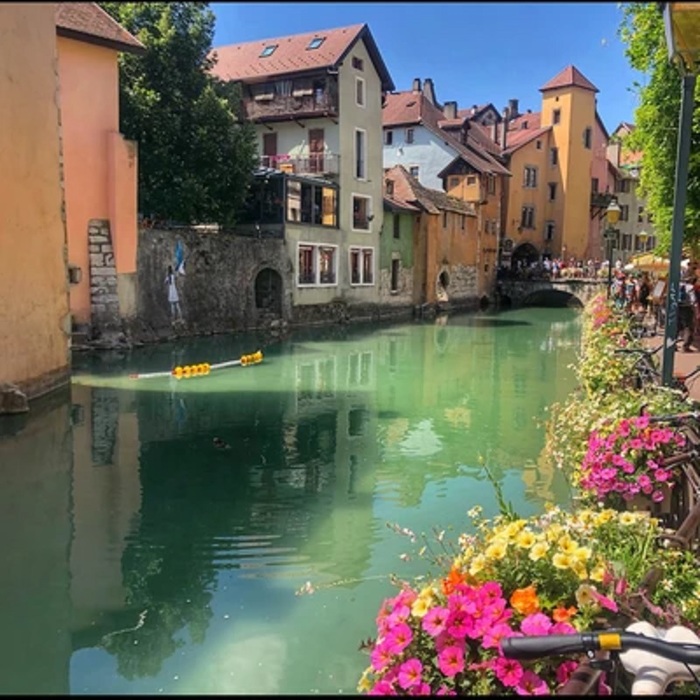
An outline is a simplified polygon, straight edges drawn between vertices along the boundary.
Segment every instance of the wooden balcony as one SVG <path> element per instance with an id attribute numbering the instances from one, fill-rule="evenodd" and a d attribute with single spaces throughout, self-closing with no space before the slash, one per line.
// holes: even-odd
<path id="1" fill-rule="evenodd" d="M 590 202 L 590 219 L 602 218 L 614 195 L 608 193 L 592 192 Z"/>
<path id="2" fill-rule="evenodd" d="M 339 175 L 340 169 L 340 154 L 326 152 L 322 153 L 300 156 L 280 155 L 260 157 L 260 167 L 273 168 L 284 172 L 302 175 L 333 176 Z"/>
<path id="3" fill-rule="evenodd" d="M 283 96 L 276 94 L 263 95 L 267 99 L 260 99 L 260 96 L 244 98 L 244 106 L 248 120 L 255 122 L 266 122 L 317 117 L 338 117 L 338 104 L 337 91 L 326 89 L 322 91 L 315 91 L 310 94 Z"/>

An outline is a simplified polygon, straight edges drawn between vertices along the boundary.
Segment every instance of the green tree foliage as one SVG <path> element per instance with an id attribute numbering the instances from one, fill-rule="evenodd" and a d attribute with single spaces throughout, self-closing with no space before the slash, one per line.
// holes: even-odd
<path id="1" fill-rule="evenodd" d="M 624 142 L 623 147 L 644 152 L 640 178 L 640 192 L 647 199 L 646 208 L 653 218 L 655 230 L 659 238 L 658 249 L 662 252 L 668 250 L 670 242 L 681 93 L 681 78 L 677 68 L 669 61 L 662 16 L 656 3 L 634 2 L 622 5 L 623 18 L 619 31 L 620 38 L 626 45 L 626 54 L 632 67 L 646 76 L 645 84 L 635 83 L 639 101 L 635 114 L 636 129 Z M 700 92 L 696 90 L 686 212 L 684 244 L 695 249 L 700 241 L 700 111 L 697 106 Z"/>
<path id="2" fill-rule="evenodd" d="M 120 55 L 120 105 L 122 134 L 139 143 L 139 209 L 146 217 L 174 220 L 185 223 L 216 223 L 230 226 L 244 200 L 254 165 L 256 149 L 253 127 L 241 117 L 239 87 L 222 83 L 208 72 L 214 64 L 211 54 L 215 17 L 205 2 L 107 2 L 99 4 L 145 45 L 148 51 L 141 56 L 124 53 Z"/>

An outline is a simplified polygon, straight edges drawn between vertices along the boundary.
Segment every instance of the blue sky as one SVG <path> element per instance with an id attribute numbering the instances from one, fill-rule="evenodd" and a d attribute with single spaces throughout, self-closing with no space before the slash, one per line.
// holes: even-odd
<path id="1" fill-rule="evenodd" d="M 433 78 L 438 101 L 457 100 L 460 109 L 492 101 L 500 111 L 510 98 L 519 98 L 520 111 L 539 111 L 541 94 L 538 88 L 569 64 L 574 64 L 598 89 L 598 112 L 610 132 L 622 121 L 633 121 L 637 98 L 631 90 L 634 81 L 643 81 L 643 76 L 630 68 L 617 33 L 622 14 L 616 2 L 584 3 L 513 3 L 503 2 L 481 3 L 333 3 L 284 3 L 260 2 L 256 3 L 211 3 L 217 18 L 214 46 L 333 28 L 363 22 L 368 24 L 398 91 L 410 89 L 413 78 Z"/>

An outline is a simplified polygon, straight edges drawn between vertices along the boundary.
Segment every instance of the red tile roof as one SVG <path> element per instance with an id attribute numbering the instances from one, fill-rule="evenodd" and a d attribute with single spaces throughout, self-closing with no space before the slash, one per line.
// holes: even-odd
<path id="1" fill-rule="evenodd" d="M 444 210 L 453 211 L 471 216 L 476 216 L 474 205 L 449 195 L 444 192 L 425 187 L 402 166 L 398 165 L 384 170 L 384 180 L 391 179 L 394 183 L 394 197 L 406 203 L 417 204 L 428 213 L 437 214 Z"/>
<path id="2" fill-rule="evenodd" d="M 389 195 L 385 193 L 383 197 L 385 209 L 396 211 L 396 210 L 416 213 L 420 212 L 419 208 L 405 201 Z"/>
<path id="3" fill-rule="evenodd" d="M 480 139 L 467 131 L 467 143 L 463 144 L 449 132 L 440 128 L 440 123 L 445 121 L 443 112 L 426 98 L 423 94 L 410 91 L 387 94 L 383 111 L 383 127 L 422 125 L 449 145 L 468 163 L 480 172 L 509 175 L 509 171 L 485 149 Z"/>
<path id="4" fill-rule="evenodd" d="M 56 7 L 55 21 L 58 35 L 131 53 L 142 53 L 146 51 L 144 45 L 101 8 L 96 3 L 86 2 L 57 2 Z"/>
<path id="5" fill-rule="evenodd" d="M 508 132 L 507 137 L 505 154 L 509 154 L 529 143 L 533 140 L 551 130 L 551 126 L 543 127 L 531 128 L 524 130 L 520 130 L 512 132 Z"/>
<path id="6" fill-rule="evenodd" d="M 553 78 L 540 88 L 542 92 L 559 88 L 573 86 L 597 92 L 598 90 L 575 66 L 569 65 Z"/>
<path id="7" fill-rule="evenodd" d="M 541 127 L 541 112 L 530 112 L 523 114 L 508 122 L 508 132 L 517 131 L 524 129 L 536 129 Z"/>
<path id="8" fill-rule="evenodd" d="M 216 55 L 217 61 L 211 72 L 222 80 L 256 81 L 261 79 L 318 69 L 336 68 L 359 39 L 363 39 L 381 80 L 383 90 L 394 90 L 393 83 L 369 29 L 365 23 L 351 26 L 254 41 L 215 48 L 212 53 Z M 314 38 L 325 39 L 317 49 L 306 49 Z M 265 58 L 260 56 L 265 47 L 276 46 L 274 52 Z"/>

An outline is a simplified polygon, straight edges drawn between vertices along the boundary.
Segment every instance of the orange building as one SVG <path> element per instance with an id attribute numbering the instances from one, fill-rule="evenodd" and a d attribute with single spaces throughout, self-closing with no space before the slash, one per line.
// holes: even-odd
<path id="1" fill-rule="evenodd" d="M 414 235 L 413 276 L 414 305 L 442 303 L 460 304 L 471 304 L 477 297 L 477 262 L 478 256 L 477 217 L 474 205 L 440 191 L 425 187 L 401 165 L 385 170 L 384 178 L 385 194 L 402 203 L 419 209 L 418 222 Z"/>
<path id="2" fill-rule="evenodd" d="M 70 274 L 70 307 L 74 329 L 80 330 L 120 328 L 122 318 L 133 316 L 136 310 L 137 182 L 137 144 L 125 140 L 119 132 L 119 79 L 118 58 L 120 52 L 143 53 L 145 47 L 95 3 L 56 3 L 55 18 L 65 181 L 66 217 Z"/>
<path id="3" fill-rule="evenodd" d="M 16 384 L 30 399 L 67 382 L 69 377 L 68 335 L 70 327 L 65 256 L 66 234 L 62 210 L 64 204 L 60 165 L 60 141 L 57 98 L 58 86 L 55 68 L 56 54 L 54 4 L 31 4 L 9 3 L 0 5 L 0 185 L 0 300 L 0 385 L 6 382 Z M 0 386 L 0 412 L 2 408 L 3 391 Z"/>

